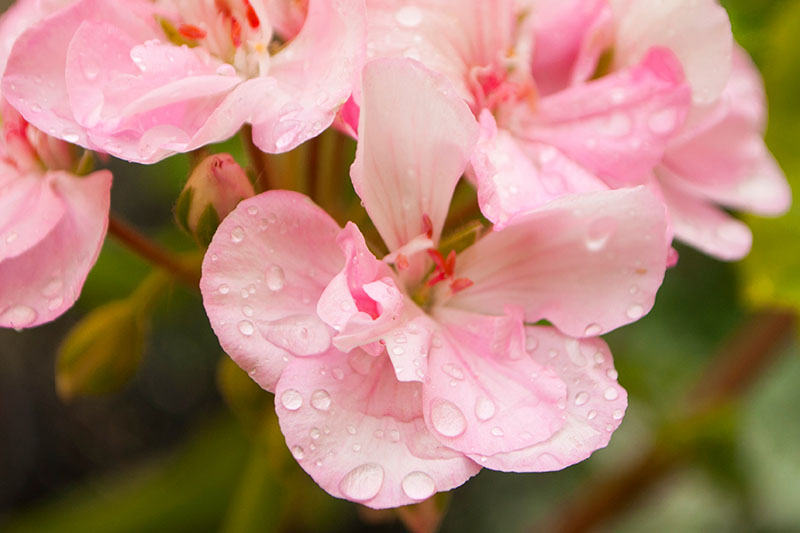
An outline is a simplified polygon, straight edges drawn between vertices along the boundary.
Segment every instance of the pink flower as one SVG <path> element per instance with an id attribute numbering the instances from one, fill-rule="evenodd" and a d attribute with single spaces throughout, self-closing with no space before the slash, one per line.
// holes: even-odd
<path id="1" fill-rule="evenodd" d="M 69 169 L 74 164 L 69 144 L 47 136 L 31 127 L 5 103 L 2 112 L 3 125 L 0 143 L 0 327 L 22 328 L 35 326 L 55 319 L 71 307 L 78 297 L 89 271 L 97 259 L 106 233 L 110 200 L 111 174 L 107 171 L 99 171 L 84 177 L 75 176 Z"/>
<path id="2" fill-rule="evenodd" d="M 266 152 L 286 152 L 329 126 L 339 106 L 346 100 L 361 65 L 364 42 L 364 7 L 360 0 L 314 0 L 308 3 L 308 14 L 300 32 L 276 53 L 271 14 L 281 23 L 283 32 L 292 32 L 295 12 L 284 12 L 265 0 L 126 0 L 77 0 L 23 34 L 12 51 L 3 83 L 3 93 L 30 123 L 67 141 L 133 161 L 148 163 L 233 136 L 245 122 L 253 125 L 253 141 Z"/>
<path id="3" fill-rule="evenodd" d="M 463 483 L 483 466 L 504 471 L 543 471 L 559 469 L 583 459 L 608 442 L 626 407 L 626 392 L 618 385 L 607 345 L 595 336 L 641 317 L 649 310 L 664 273 L 666 259 L 665 214 L 659 201 L 642 188 L 568 196 L 518 215 L 501 231 L 490 231 L 462 253 L 443 255 L 437 249 L 453 190 L 469 160 L 479 133 L 471 111 L 444 79 L 435 77 L 413 60 L 388 59 L 371 62 L 364 68 L 357 154 L 352 170 L 353 184 L 390 253 L 381 261 L 372 254 L 358 228 L 350 222 L 343 229 L 301 193 L 272 190 L 242 202 L 220 225 L 204 261 L 201 288 L 207 313 L 224 349 L 261 386 L 276 393 L 276 410 L 289 448 L 302 467 L 329 493 L 379 509 L 416 502 Z M 547 318 L 556 327 L 527 325 Z"/>

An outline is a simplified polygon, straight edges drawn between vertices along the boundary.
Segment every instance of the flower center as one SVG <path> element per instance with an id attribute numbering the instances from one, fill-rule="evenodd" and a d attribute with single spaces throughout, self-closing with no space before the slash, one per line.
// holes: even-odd
<path id="1" fill-rule="evenodd" d="M 262 0 L 162 0 L 159 5 L 176 14 L 175 19 L 160 18 L 161 26 L 168 40 L 174 44 L 192 47 L 201 47 L 213 56 L 233 66 L 238 74 L 248 78 L 266 75 L 269 69 L 270 52 L 274 49 L 277 43 L 273 43 L 273 33 Z"/>

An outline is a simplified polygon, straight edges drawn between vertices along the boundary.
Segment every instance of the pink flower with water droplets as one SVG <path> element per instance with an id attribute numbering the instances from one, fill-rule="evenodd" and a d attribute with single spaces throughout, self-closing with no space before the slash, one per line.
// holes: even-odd
<path id="1" fill-rule="evenodd" d="M 364 8 L 361 0 L 310 0 L 301 30 L 292 25 L 298 14 L 284 12 L 265 0 L 129 0 L 77 0 L 23 34 L 12 51 L 3 83 L 3 93 L 31 124 L 70 142 L 135 162 L 151 163 L 178 152 L 188 152 L 209 143 L 221 141 L 235 134 L 246 122 L 253 125 L 253 143 L 266 152 L 285 152 L 324 130 L 332 121 L 337 110 L 348 97 L 362 62 L 364 43 Z M 288 41 L 285 45 L 274 36 L 271 16 L 276 16 Z"/>
<path id="2" fill-rule="evenodd" d="M 618 384 L 607 345 L 595 336 L 642 317 L 650 308 L 666 267 L 666 221 L 662 203 L 643 188 L 567 196 L 517 215 L 502 231 L 489 231 L 465 251 L 443 254 L 438 248 L 451 197 L 479 136 L 472 113 L 453 87 L 411 59 L 381 59 L 364 67 L 357 153 L 351 172 L 354 185 L 389 253 L 379 261 L 354 223 L 341 227 L 303 194 L 272 190 L 242 202 L 221 224 L 204 259 L 201 287 L 207 315 L 224 349 L 259 385 L 275 393 L 276 410 L 288 446 L 299 463 L 328 493 L 378 509 L 417 502 L 463 483 L 483 466 L 504 471 L 549 471 L 581 461 L 606 444 L 625 413 L 626 393 Z M 554 327 L 529 325 L 546 318 Z"/>

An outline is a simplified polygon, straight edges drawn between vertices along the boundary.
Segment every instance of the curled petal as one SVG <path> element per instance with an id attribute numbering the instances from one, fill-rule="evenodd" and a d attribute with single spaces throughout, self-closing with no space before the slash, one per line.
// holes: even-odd
<path id="1" fill-rule="evenodd" d="M 8 179 L 5 183 L 0 180 L 0 262 L 19 255 L 40 243 L 62 219 L 66 210 L 63 199 L 56 189 L 55 177 L 63 177 L 59 174 L 44 176 L 38 174 L 18 175 L 9 168 L 4 173 Z"/>
<path id="2" fill-rule="evenodd" d="M 596 450 L 607 445 L 613 432 L 621 423 L 627 404 L 627 393 L 616 381 L 617 375 L 607 345 L 599 338 L 578 340 L 565 337 L 552 327 L 525 327 L 527 356 L 553 372 L 568 386 L 564 405 L 566 418 L 563 426 L 545 441 L 515 451 L 480 457 L 471 455 L 481 465 L 496 470 L 519 472 L 535 472 L 559 470 L 585 459 Z"/>
<path id="3" fill-rule="evenodd" d="M 30 327 L 48 322 L 58 317 L 74 304 L 79 295 L 89 271 L 96 261 L 106 234 L 110 201 L 111 175 L 108 171 L 99 171 L 85 177 L 79 178 L 64 172 L 53 172 L 40 179 L 49 181 L 52 188 L 63 204 L 63 214 L 46 235 L 19 255 L 0 261 L 0 326 L 17 328 Z"/>
<path id="4" fill-rule="evenodd" d="M 265 389 L 273 390 L 283 368 L 294 356 L 307 356 L 325 352 L 335 331 L 320 320 L 316 312 L 316 304 L 325 287 L 341 267 L 345 259 L 335 241 L 340 228 L 326 213 L 301 194 L 285 191 L 269 191 L 240 203 L 220 225 L 205 255 L 200 286 L 207 315 L 224 350 Z"/>
<path id="5" fill-rule="evenodd" d="M 667 248 L 665 207 L 653 194 L 641 188 L 621 189 L 563 197 L 513 220 L 502 231 L 490 233 L 460 255 L 454 276 L 471 279 L 475 284 L 451 297 L 444 305 L 487 314 L 503 314 L 505 305 L 516 305 L 524 310 L 526 323 L 547 319 L 564 332 L 575 337 L 594 336 L 639 319 L 652 307 L 656 292 L 662 281 L 666 265 Z"/>
<path id="6" fill-rule="evenodd" d="M 301 466 L 321 487 L 334 496 L 358 502 L 373 508 L 395 507 L 425 500 L 436 492 L 449 490 L 462 484 L 481 469 L 473 461 L 439 443 L 431 434 L 422 417 L 421 384 L 398 382 L 388 358 L 371 356 L 359 350 L 346 354 L 334 350 L 320 357 L 293 360 L 284 370 L 277 387 L 275 401 L 281 428 L 289 448 Z"/>

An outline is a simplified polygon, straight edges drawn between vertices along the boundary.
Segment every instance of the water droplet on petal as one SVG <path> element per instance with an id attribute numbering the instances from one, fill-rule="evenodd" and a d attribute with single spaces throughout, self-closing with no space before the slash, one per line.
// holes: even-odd
<path id="1" fill-rule="evenodd" d="M 303 401 L 302 396 L 298 390 L 294 389 L 286 389 L 281 396 L 281 403 L 287 410 L 294 411 L 298 410 L 302 405 Z"/>
<path id="2" fill-rule="evenodd" d="M 332 370 L 332 374 L 335 379 L 339 381 L 343 380 L 344 378 L 344 371 L 340 368 L 337 367 Z"/>
<path id="3" fill-rule="evenodd" d="M 575 405 L 577 406 L 581 406 L 585 404 L 589 401 L 589 397 L 588 393 L 584 392 L 581 392 L 576 396 L 575 401 Z"/>
<path id="4" fill-rule="evenodd" d="M 613 217 L 605 217 L 594 221 L 588 229 L 585 245 L 589 251 L 596 252 L 600 251 L 605 247 L 609 240 L 616 230 L 618 223 Z"/>
<path id="5" fill-rule="evenodd" d="M 602 331 L 602 327 L 599 325 L 594 323 L 588 325 L 585 330 L 585 335 L 588 336 L 595 336 L 599 335 Z"/>
<path id="6" fill-rule="evenodd" d="M 238 329 L 244 336 L 249 336 L 253 334 L 255 330 L 253 323 L 249 321 L 245 320 L 238 323 Z"/>
<path id="7" fill-rule="evenodd" d="M 310 430 L 309 435 L 313 440 L 317 440 L 320 438 L 321 434 L 319 429 L 315 427 Z"/>
<path id="8" fill-rule="evenodd" d="M 414 500 L 421 501 L 431 497 L 436 491 L 435 482 L 429 475 L 423 472 L 417 471 L 409 474 L 403 478 L 401 485 L 403 492 L 410 498 Z"/>
<path id="9" fill-rule="evenodd" d="M 632 320 L 637 320 L 641 318 L 644 314 L 644 309 L 641 305 L 635 304 L 630 306 L 627 310 L 626 315 Z"/>
<path id="10" fill-rule="evenodd" d="M 594 410 L 590 410 L 587 414 L 587 418 L 588 420 L 592 420 L 597 417 L 597 412 Z"/>
<path id="11" fill-rule="evenodd" d="M 230 287 L 226 284 L 221 284 L 218 288 L 218 292 L 223 295 L 227 295 L 230 291 Z"/>
<path id="12" fill-rule="evenodd" d="M 613 401 L 617 399 L 619 395 L 617 389 L 613 387 L 610 387 L 605 390 L 604 395 L 603 395 L 605 399 L 609 401 Z"/>
<path id="13" fill-rule="evenodd" d="M 16 305 L 6 310 L 0 317 L 0 321 L 7 324 L 15 328 L 25 327 L 30 325 L 35 321 L 39 314 L 31 307 L 24 305 Z"/>
<path id="14" fill-rule="evenodd" d="M 48 310 L 53 311 L 54 311 L 63 305 L 63 299 L 61 296 L 57 296 L 52 298 L 48 301 Z"/>
<path id="15" fill-rule="evenodd" d="M 462 434 L 466 431 L 467 423 L 466 419 L 460 408 L 448 400 L 438 399 L 433 402 L 430 415 L 433 427 L 437 432 L 446 437 L 456 437 Z"/>
<path id="16" fill-rule="evenodd" d="M 245 235 L 244 230 L 241 226 L 236 226 L 231 232 L 231 241 L 234 243 L 239 243 L 243 240 Z"/>
<path id="17" fill-rule="evenodd" d="M 623 411 L 619 409 L 618 409 L 613 412 L 612 416 L 614 420 L 619 420 L 623 418 Z"/>
<path id="18" fill-rule="evenodd" d="M 611 368 L 613 369 L 607 369 L 606 374 L 609 379 L 616 380 L 618 379 L 618 373 L 615 369 Z"/>
<path id="19" fill-rule="evenodd" d="M 246 305 L 242 307 L 242 312 L 245 316 L 250 317 L 254 316 L 254 311 L 252 307 L 250 305 Z"/>
<path id="20" fill-rule="evenodd" d="M 320 389 L 314 392 L 311 397 L 311 405 L 316 409 L 322 411 L 326 411 L 330 408 L 331 402 L 331 398 L 328 392 Z"/>
<path id="21" fill-rule="evenodd" d="M 300 446 L 295 446 L 291 448 L 291 452 L 294 458 L 299 461 L 303 459 L 305 455 L 305 453 L 302 447 Z"/>
<path id="22" fill-rule="evenodd" d="M 267 269 L 266 278 L 267 287 L 271 290 L 276 292 L 282 290 L 286 284 L 285 274 L 282 268 L 277 265 L 272 265 Z"/>
<path id="23" fill-rule="evenodd" d="M 351 435 L 355 435 L 357 431 L 354 425 L 348 425 L 346 428 L 347 433 Z"/>
<path id="24" fill-rule="evenodd" d="M 491 431 L 492 436 L 500 437 L 504 436 L 504 431 L 499 427 L 494 427 Z"/>
<path id="25" fill-rule="evenodd" d="M 461 369 L 453 364 L 448 363 L 442 366 L 442 371 L 449 376 L 457 380 L 464 380 L 464 375 Z"/>
<path id="26" fill-rule="evenodd" d="M 384 476 L 384 471 L 382 467 L 374 463 L 367 463 L 352 470 L 342 478 L 339 488 L 346 498 L 356 501 L 367 501 L 375 497 L 382 487 Z"/>
<path id="27" fill-rule="evenodd" d="M 477 399 L 475 406 L 475 414 L 479 421 L 486 421 L 492 418 L 496 411 L 496 406 L 492 400 L 484 396 L 482 396 Z"/>

